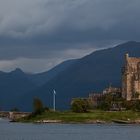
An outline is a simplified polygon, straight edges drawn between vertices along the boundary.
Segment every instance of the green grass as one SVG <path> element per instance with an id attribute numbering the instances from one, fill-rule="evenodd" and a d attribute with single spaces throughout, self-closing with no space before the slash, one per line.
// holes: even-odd
<path id="1" fill-rule="evenodd" d="M 112 122 L 112 120 L 121 120 L 128 121 L 126 120 L 134 121 L 138 119 L 140 119 L 140 112 L 127 111 L 119 112 L 111 112 L 96 110 L 97 111 L 92 111 L 88 113 L 81 113 L 65 112 L 44 112 L 43 114 L 28 118 L 24 118 L 19 120 L 19 121 L 24 122 L 35 122 L 41 120 L 61 120 L 62 122 L 69 123 L 85 123 L 100 120 L 98 121 Z"/>

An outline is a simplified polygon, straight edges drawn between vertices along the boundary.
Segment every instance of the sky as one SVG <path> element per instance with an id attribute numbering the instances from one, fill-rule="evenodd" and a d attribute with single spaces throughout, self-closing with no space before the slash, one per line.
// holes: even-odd
<path id="1" fill-rule="evenodd" d="M 5 71 L 10 71 L 18 67 L 22 69 L 23 71 L 36 73 L 46 71 L 65 60 L 83 57 L 84 56 L 96 50 L 109 47 L 112 47 L 120 43 L 128 41 L 140 41 L 140 1 L 138 0 L 0 0 L 0 70 Z"/>

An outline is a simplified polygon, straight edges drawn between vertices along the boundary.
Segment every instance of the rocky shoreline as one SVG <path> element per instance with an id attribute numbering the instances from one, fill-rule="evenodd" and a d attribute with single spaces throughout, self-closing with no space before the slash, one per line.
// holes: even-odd
<path id="1" fill-rule="evenodd" d="M 40 124 L 55 123 L 60 123 L 75 124 L 110 124 L 114 123 L 119 124 L 140 124 L 140 120 L 131 121 L 119 120 L 106 121 L 98 120 L 91 120 L 84 122 L 75 122 L 73 121 L 67 122 L 60 120 L 40 120 L 32 122 L 35 123 Z"/>

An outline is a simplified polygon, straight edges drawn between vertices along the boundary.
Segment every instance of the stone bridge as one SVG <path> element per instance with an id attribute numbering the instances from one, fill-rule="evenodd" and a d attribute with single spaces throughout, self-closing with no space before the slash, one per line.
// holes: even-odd
<path id="1" fill-rule="evenodd" d="M 28 116 L 32 113 L 28 112 L 14 112 L 4 111 L 0 111 L 0 117 L 10 118 L 8 119 L 12 120 L 19 119 L 20 118 Z"/>

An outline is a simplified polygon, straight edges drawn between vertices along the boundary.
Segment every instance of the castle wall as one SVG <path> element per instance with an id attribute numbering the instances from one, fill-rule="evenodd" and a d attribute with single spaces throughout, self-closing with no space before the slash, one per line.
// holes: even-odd
<path id="1" fill-rule="evenodd" d="M 140 96 L 138 95 L 140 92 L 140 58 L 130 57 L 129 58 L 128 54 L 126 54 L 125 59 L 125 65 L 122 75 L 122 97 L 126 99 L 127 100 L 132 100 L 138 98 L 140 99 Z M 137 97 L 136 95 L 137 93 Z"/>

